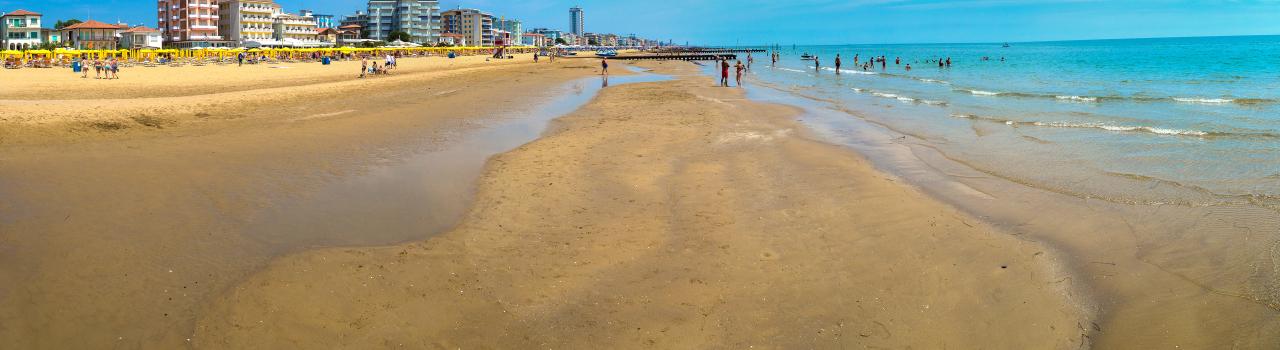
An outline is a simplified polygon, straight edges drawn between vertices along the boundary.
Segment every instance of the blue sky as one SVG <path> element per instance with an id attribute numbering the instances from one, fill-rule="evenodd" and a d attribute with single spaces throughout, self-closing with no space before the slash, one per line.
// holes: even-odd
<path id="1" fill-rule="evenodd" d="M 1140 0 L 1107 1 L 1095 0 L 690 0 L 677 1 L 627 0 L 442 0 L 442 8 L 475 7 L 498 15 L 524 20 L 526 28 L 541 27 L 568 29 L 567 7 L 577 4 L 586 9 L 588 31 L 627 34 L 699 44 L 823 44 L 1027 41 L 1147 37 L 1280 34 L 1280 0 L 1232 0 L 1208 1 Z M 87 17 L 109 22 L 118 20 L 154 26 L 155 0 L 0 0 L 0 12 L 23 8 L 45 14 L 49 24 L 58 19 Z M 364 0 L 277 0 L 288 12 L 304 8 L 342 16 L 364 7 Z"/>

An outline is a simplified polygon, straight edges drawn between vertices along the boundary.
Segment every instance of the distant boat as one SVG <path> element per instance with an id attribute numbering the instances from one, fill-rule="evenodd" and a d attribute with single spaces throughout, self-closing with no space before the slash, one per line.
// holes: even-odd
<path id="1" fill-rule="evenodd" d="M 802 56 L 801 54 L 801 59 L 804 60 L 814 60 L 816 57 L 806 52 Z"/>
<path id="2" fill-rule="evenodd" d="M 1006 42 L 1007 43 L 1004 43 L 1002 47 L 1005 48 L 1009 48 L 1010 46 L 1010 44 Z"/>

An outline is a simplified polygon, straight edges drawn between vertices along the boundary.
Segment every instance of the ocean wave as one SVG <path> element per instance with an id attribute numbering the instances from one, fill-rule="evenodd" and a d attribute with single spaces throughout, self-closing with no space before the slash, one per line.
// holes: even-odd
<path id="1" fill-rule="evenodd" d="M 997 92 L 993 92 L 980 90 L 960 89 L 956 89 L 956 91 L 968 93 L 973 95 L 982 96 L 997 96 L 1003 93 Z"/>
<path id="2" fill-rule="evenodd" d="M 1014 126 L 1027 126 L 1061 128 L 1092 129 L 1116 132 L 1122 132 L 1143 133 L 1159 135 L 1201 137 L 1257 137 L 1280 138 L 1280 135 L 1262 132 L 1211 132 L 1207 131 L 1179 129 L 1151 126 L 1118 125 L 1103 123 L 1051 122 L 1033 121 L 1019 121 L 969 114 L 951 114 L 955 118 L 978 120 Z"/>
<path id="3" fill-rule="evenodd" d="M 1053 99 L 1065 102 L 1088 102 L 1093 103 L 1107 101 L 1149 102 L 1171 102 L 1197 104 L 1212 105 L 1236 104 L 1241 105 L 1250 105 L 1269 104 L 1279 102 L 1275 99 L 1255 98 L 1209 98 L 1187 97 L 1160 97 L 1138 96 L 1096 96 L 1060 95 L 1019 92 L 995 92 L 973 89 L 957 88 L 953 91 L 979 96 L 991 96 L 1021 98 Z"/>
<path id="4" fill-rule="evenodd" d="M 939 84 L 948 85 L 951 83 L 946 81 L 933 79 L 923 78 L 918 78 L 916 79 L 922 82 Z"/>
<path id="5" fill-rule="evenodd" d="M 1177 102 L 1187 103 L 1206 104 L 1222 104 L 1233 103 L 1235 99 L 1213 98 L 1193 98 L 1175 97 L 1171 99 Z"/>
<path id="6" fill-rule="evenodd" d="M 788 68 L 786 68 L 778 67 L 777 69 L 790 72 L 803 73 L 807 73 L 806 71 Z"/>
<path id="7" fill-rule="evenodd" d="M 1079 96 L 1067 95 L 1065 96 L 1061 95 L 1059 96 L 1055 96 L 1056 99 L 1063 100 L 1079 102 L 1097 102 L 1099 98 L 1095 97 Z"/>

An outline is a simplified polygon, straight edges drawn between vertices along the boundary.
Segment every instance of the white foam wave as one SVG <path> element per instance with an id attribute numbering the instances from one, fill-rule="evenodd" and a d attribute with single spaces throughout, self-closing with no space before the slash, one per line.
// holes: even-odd
<path id="1" fill-rule="evenodd" d="M 781 67 L 777 68 L 777 69 L 785 71 L 800 73 L 806 73 L 806 71 L 794 69 L 786 68 L 782 68 Z"/>
<path id="2" fill-rule="evenodd" d="M 945 106 L 946 102 L 942 101 L 928 100 L 920 100 L 920 103 L 921 102 L 928 105 L 941 106 Z"/>
<path id="3" fill-rule="evenodd" d="M 889 93 L 874 92 L 871 94 L 878 97 L 889 98 L 896 98 L 900 97 L 898 95 Z"/>
<path id="4" fill-rule="evenodd" d="M 943 85 L 950 84 L 950 83 L 946 81 L 933 79 L 923 78 L 921 78 L 920 81 L 930 83 L 945 84 Z"/>
<path id="5" fill-rule="evenodd" d="M 1191 136 L 1206 136 L 1209 134 L 1203 131 L 1174 129 L 1145 126 L 1134 126 L 1114 125 L 1095 123 L 1072 123 L 1054 122 L 1050 123 L 1040 122 L 1036 122 L 1032 125 L 1050 127 L 1073 128 L 1091 128 L 1119 132 L 1144 132 L 1162 135 Z"/>
<path id="6" fill-rule="evenodd" d="M 1172 99 L 1178 102 L 1188 103 L 1211 104 L 1222 104 L 1231 103 L 1235 101 L 1231 99 L 1213 98 L 1188 98 L 1176 97 Z"/>
<path id="7" fill-rule="evenodd" d="M 963 90 L 973 94 L 971 95 L 988 96 L 994 96 L 999 95 L 999 93 L 979 90 Z"/>
<path id="8" fill-rule="evenodd" d="M 1063 100 L 1081 102 L 1097 102 L 1099 98 L 1093 97 L 1076 96 L 1070 95 L 1060 95 L 1055 97 L 1058 99 Z"/>

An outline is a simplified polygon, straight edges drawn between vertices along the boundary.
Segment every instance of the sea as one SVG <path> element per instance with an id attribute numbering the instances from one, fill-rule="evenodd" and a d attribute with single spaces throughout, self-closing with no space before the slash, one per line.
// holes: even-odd
<path id="1" fill-rule="evenodd" d="M 823 140 L 856 149 L 880 169 L 1015 236 L 1043 246 L 1063 274 L 1062 291 L 1094 316 L 1090 342 L 1099 347 L 1128 348 L 1269 348 L 1280 342 L 1280 35 L 962 44 L 906 44 L 755 47 L 779 51 L 781 60 L 771 63 L 770 53 L 754 53 L 744 88 L 749 99 L 796 106 L 803 111 L 795 117 Z M 872 57 L 883 57 L 885 61 L 863 66 Z M 711 64 L 704 64 L 706 74 L 715 75 Z M 834 62 L 838 54 L 843 64 L 837 72 Z"/>
<path id="2" fill-rule="evenodd" d="M 807 46 L 781 47 L 782 60 L 772 69 L 752 69 L 753 77 L 808 97 L 834 101 L 888 127 L 938 144 L 949 156 L 988 173 L 1058 191 L 1128 203 L 1172 203 L 1199 206 L 1250 200 L 1276 208 L 1280 199 L 1280 36 L 1234 37 L 1174 38 L 1018 43 L 960 44 Z M 755 67 L 769 67 L 768 53 L 757 55 Z M 886 57 L 886 63 L 863 67 L 870 57 Z M 804 53 L 817 56 L 820 66 L 800 58 Z M 843 62 L 838 76 L 833 63 L 838 54 Z M 1153 180 L 1160 185 L 1155 191 L 1149 188 Z"/>

